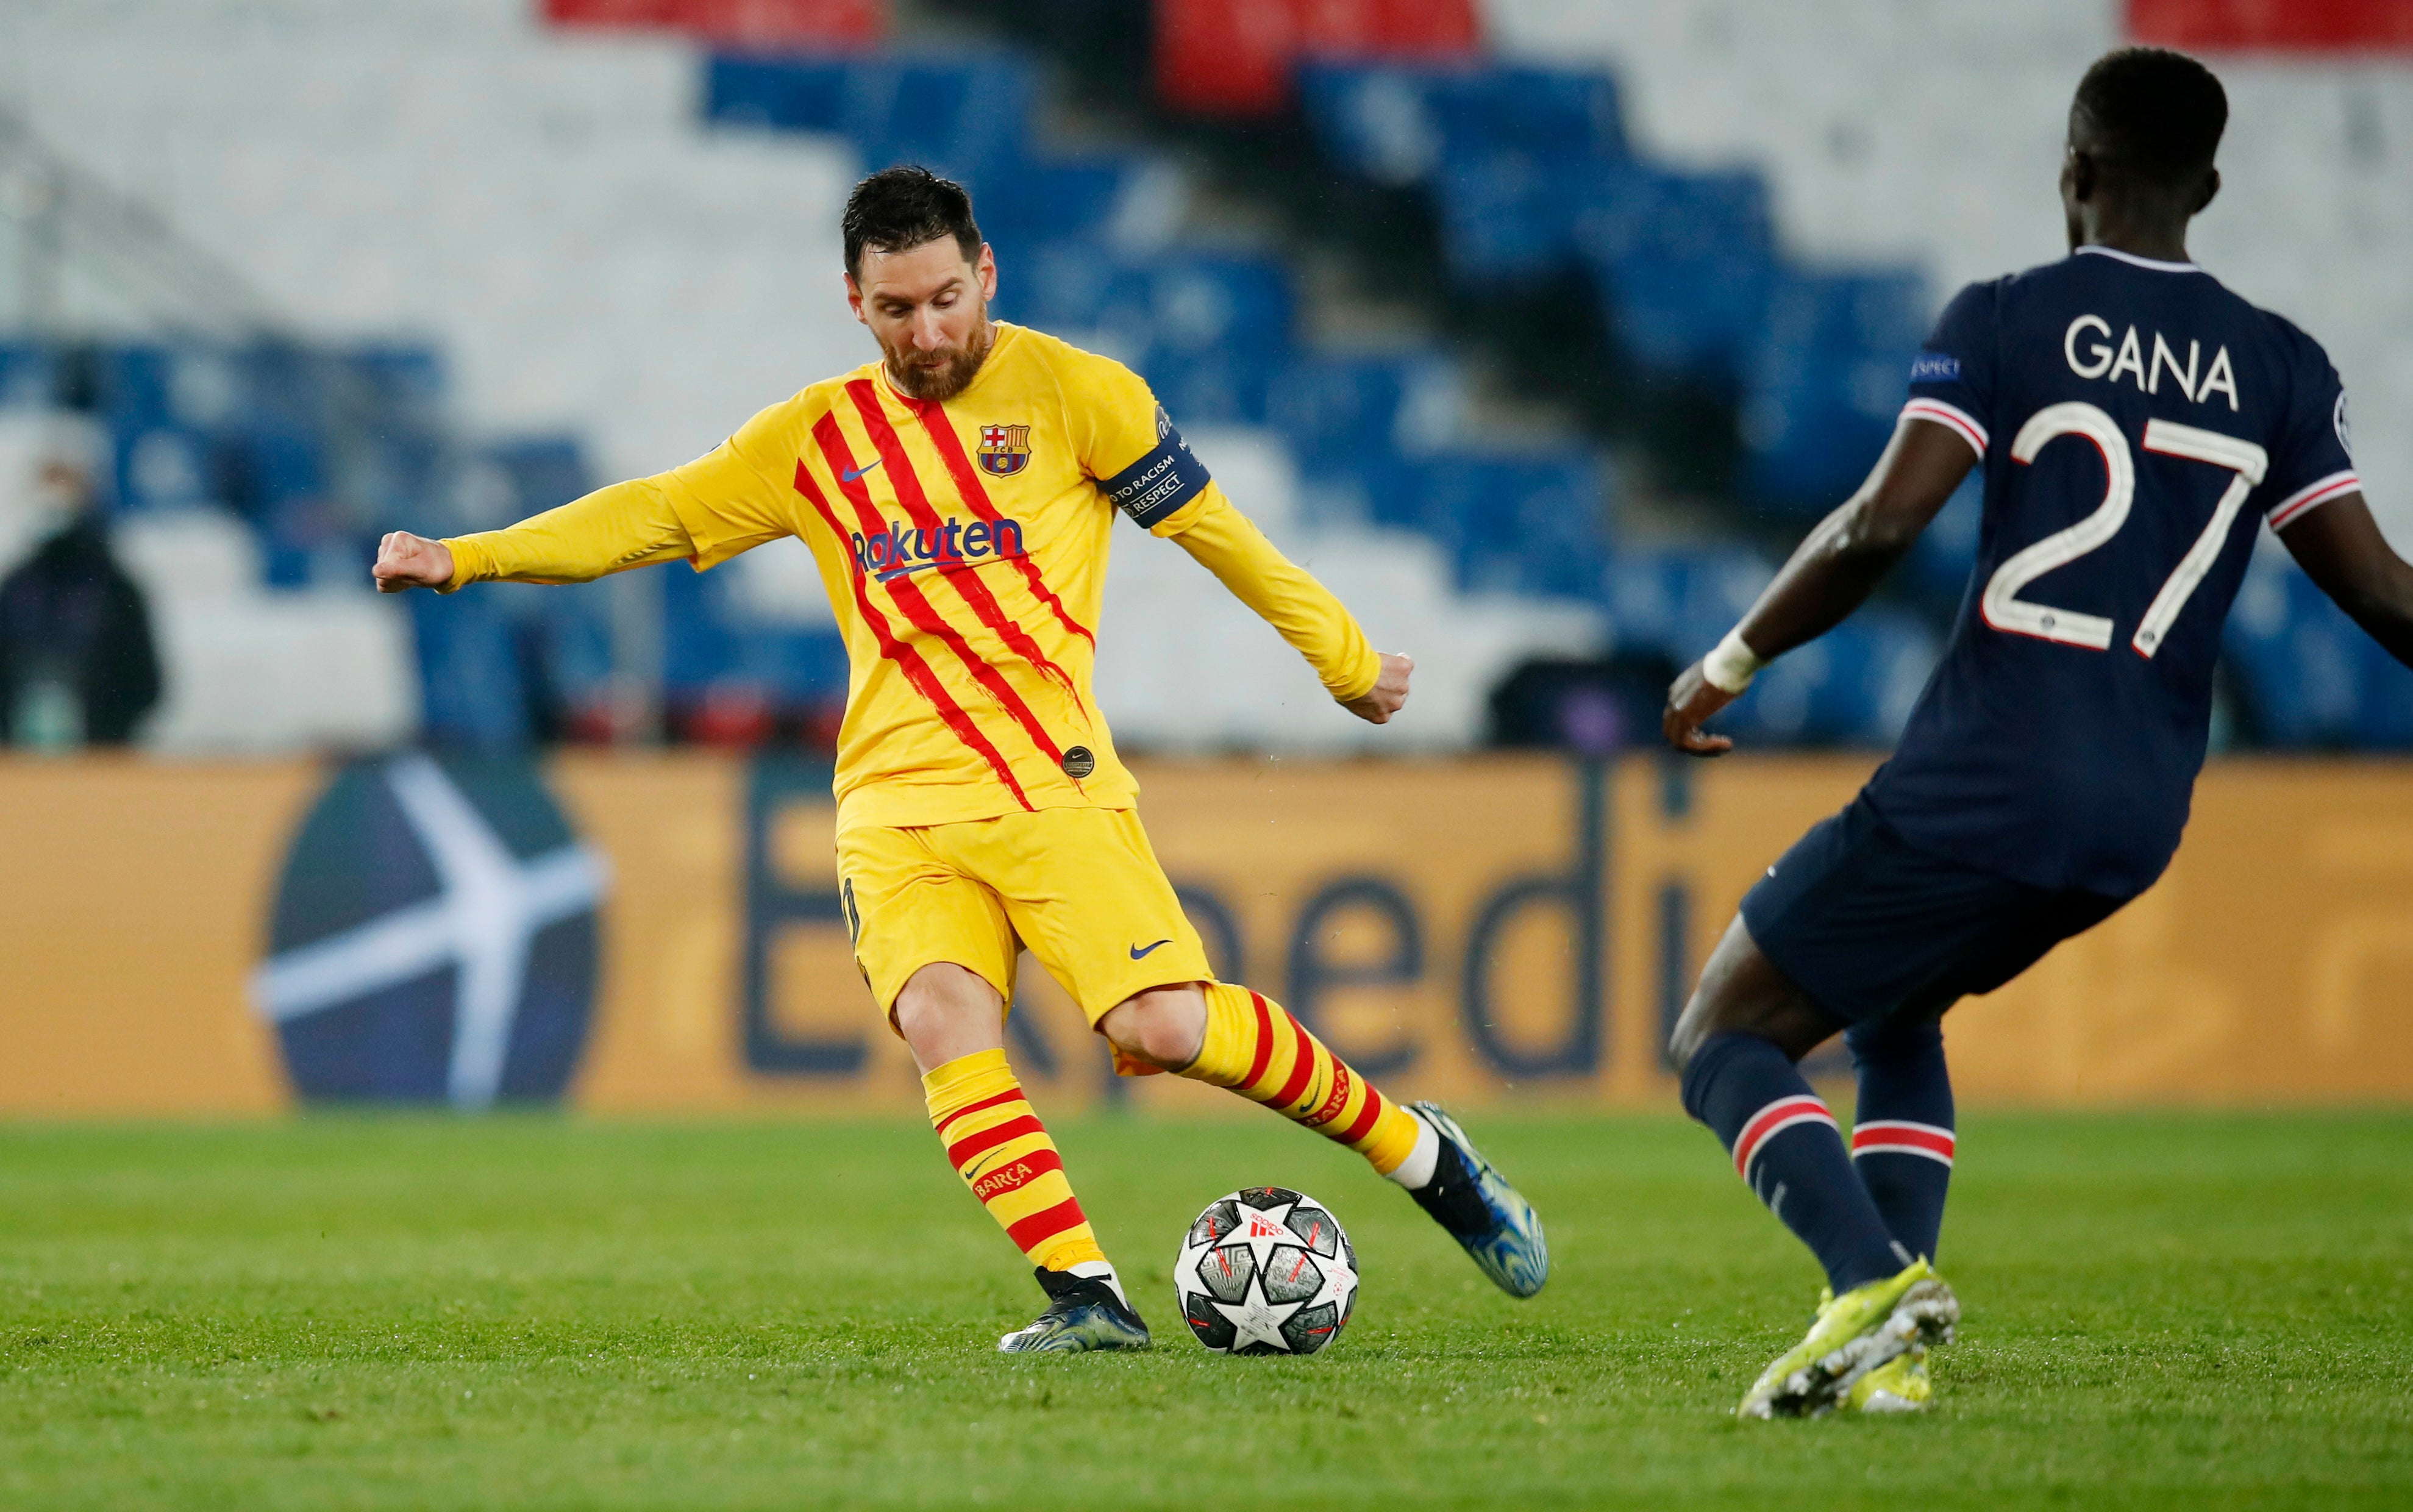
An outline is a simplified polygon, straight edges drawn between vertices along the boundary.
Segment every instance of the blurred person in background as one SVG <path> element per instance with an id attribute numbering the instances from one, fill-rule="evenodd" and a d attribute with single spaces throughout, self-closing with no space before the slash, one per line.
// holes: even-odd
<path id="1" fill-rule="evenodd" d="M 162 694 L 161 671 L 143 594 L 112 555 L 89 462 L 59 438 L 40 457 L 35 486 L 36 510 L 56 525 L 0 582 L 0 729 L 10 745 L 52 750 L 127 744 Z"/>

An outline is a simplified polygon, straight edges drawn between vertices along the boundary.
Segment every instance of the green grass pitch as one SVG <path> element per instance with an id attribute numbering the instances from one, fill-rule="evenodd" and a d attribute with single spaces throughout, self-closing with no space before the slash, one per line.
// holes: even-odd
<path id="1" fill-rule="evenodd" d="M 2413 1506 L 2413 1118 L 2373 1115 L 1970 1118 L 1943 1258 L 1966 1307 L 1961 1342 L 1938 1355 L 1939 1409 L 1924 1418 L 1736 1425 L 1729 1410 L 1754 1372 L 1804 1327 L 1817 1276 L 1730 1173 L 1707 1134 L 1671 1118 L 1473 1117 L 1473 1129 L 1547 1215 L 1558 1267 L 1545 1295 L 1521 1305 L 1495 1294 L 1410 1204 L 1349 1157 L 1269 1119 L 1186 1125 L 1097 1117 L 1058 1129 L 1080 1194 L 1159 1334 L 1155 1351 L 1129 1357 L 1001 1358 L 992 1345 L 1041 1301 L 1017 1258 L 913 1123 L 634 1124 L 545 1119 L 310 1118 L 254 1127 L 0 1128 L 0 1505 L 10 1508 L 1132 1506 L 2150 1507 Z M 1332 1205 L 1356 1241 L 1367 1282 L 1355 1323 L 1316 1359 L 1223 1359 L 1192 1342 L 1166 1292 L 1179 1230 L 1208 1198 L 1257 1181 L 1298 1185 Z"/>

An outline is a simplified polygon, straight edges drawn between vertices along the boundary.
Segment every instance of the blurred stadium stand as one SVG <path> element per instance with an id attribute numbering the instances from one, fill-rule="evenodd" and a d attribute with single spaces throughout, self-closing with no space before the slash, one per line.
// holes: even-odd
<path id="1" fill-rule="evenodd" d="M 826 741 L 846 674 L 809 556 L 786 541 L 704 576 L 658 571 L 571 591 L 497 586 L 398 607 L 361 588 L 376 531 L 478 529 L 703 452 L 761 404 L 867 356 L 838 287 L 837 206 L 862 169 L 918 159 L 969 182 L 1003 268 L 999 311 L 1132 363 L 1243 506 L 1421 666 L 1415 718 L 1380 734 L 1337 715 L 1280 641 L 1181 555 L 1126 535 L 1112 571 L 1098 690 L 1125 744 L 1152 749 L 1461 748 L 1479 742 L 1518 665 L 1680 665 L 1730 627 L 1788 540 L 1853 487 L 1891 431 L 1910 352 L 1952 286 L 2058 255 L 2050 178 L 2070 83 L 2121 27 L 2109 0 L 1934 8 L 1911 28 L 1888 0 L 1791 10 L 1724 1 L 1558 0 L 1159 1 L 1141 28 L 1109 0 L 407 0 L 368 12 L 330 0 L 26 0 L 0 21 L 0 107 L 19 117 L 12 182 L 67 185 L 173 228 L 166 267 L 229 267 L 255 301 L 127 294 L 83 258 L 0 314 L 0 404 L 86 409 L 106 427 L 122 552 L 161 602 L 172 698 L 152 738 L 188 750 L 426 739 L 483 747 L 642 733 L 658 714 L 687 739 Z M 2413 71 L 2352 58 L 2287 67 L 2224 60 L 2236 106 L 2226 200 L 2201 226 L 2202 257 L 2250 296 L 2297 316 L 2335 352 L 2364 416 L 2399 415 L 2413 397 L 2413 289 L 2395 269 L 2413 227 Z M 1955 501 L 1873 610 L 1764 677 L 1731 721 L 1765 742 L 1883 745 L 1899 730 L 1963 591 L 1976 530 L 1974 497 Z M 2274 747 L 2413 746 L 2413 685 L 2285 563 L 2266 553 L 2231 625 L 2235 730 Z M 1241 129 L 1296 144 L 1319 204 L 1414 207 L 1430 244 L 1397 249 L 1400 297 L 1431 317 L 1366 338 L 1335 332 L 1330 280 L 1227 149 Z M 1614 413 L 1684 393 L 1736 452 L 1714 487 L 1666 487 L 1649 443 Z M 2413 439 L 2366 421 L 2363 467 L 2384 522 L 2413 545 Z M 1519 411 L 1517 377 L 1590 365 L 1610 409 Z M 1501 348 L 1488 313 L 1519 297 L 1551 311 L 1564 350 Z M 26 263 L 47 223 L 31 188 L 1 255 Z M 1147 77 L 1156 96 L 1103 111 L 1082 105 Z M 226 587 L 195 586 L 183 560 L 221 562 Z M 2181 12 L 2136 0 L 2140 27 Z"/>

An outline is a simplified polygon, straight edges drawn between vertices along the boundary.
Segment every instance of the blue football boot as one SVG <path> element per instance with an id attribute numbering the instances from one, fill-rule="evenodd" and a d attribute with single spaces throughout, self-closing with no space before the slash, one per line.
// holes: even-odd
<path id="1" fill-rule="evenodd" d="M 1135 1350 L 1148 1348 L 1151 1337 L 1145 1323 L 1114 1286 L 1103 1278 L 1086 1278 L 1039 1267 L 1036 1278 L 1050 1298 L 1047 1308 L 1029 1326 L 1000 1337 L 999 1350 L 1007 1353 L 1044 1352 L 1075 1353 L 1095 1350 Z"/>
<path id="2" fill-rule="evenodd" d="M 1548 1278 L 1549 1257 L 1543 1224 L 1532 1207 L 1478 1151 L 1458 1122 L 1431 1102 L 1411 1104 L 1407 1110 L 1431 1127 L 1441 1140 L 1435 1170 L 1429 1184 L 1410 1192 L 1414 1200 L 1450 1234 L 1493 1282 L 1514 1297 L 1530 1297 L 1541 1290 Z"/>

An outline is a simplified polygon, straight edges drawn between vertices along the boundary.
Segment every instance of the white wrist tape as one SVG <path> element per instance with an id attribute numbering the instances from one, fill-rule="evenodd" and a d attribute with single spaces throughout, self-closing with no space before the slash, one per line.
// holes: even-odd
<path id="1" fill-rule="evenodd" d="M 1739 628 L 1730 631 L 1702 660 L 1704 679 L 1723 692 L 1738 695 L 1747 689 L 1757 671 L 1767 664 L 1742 641 Z"/>

